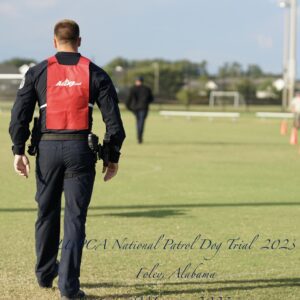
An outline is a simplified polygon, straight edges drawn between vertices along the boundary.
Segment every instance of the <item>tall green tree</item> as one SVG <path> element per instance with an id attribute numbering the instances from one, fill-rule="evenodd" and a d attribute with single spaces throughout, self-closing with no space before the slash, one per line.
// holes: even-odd
<path id="1" fill-rule="evenodd" d="M 249 77 L 256 78 L 263 77 L 263 75 L 264 75 L 262 70 L 259 65 L 254 64 L 250 64 L 249 66 L 248 64 L 248 67 L 246 71 L 246 75 Z"/>
<path id="2" fill-rule="evenodd" d="M 243 69 L 241 64 L 237 62 L 231 62 L 233 63 L 226 62 L 219 68 L 218 75 L 219 76 L 223 78 L 226 77 L 239 77 L 243 75 Z"/>

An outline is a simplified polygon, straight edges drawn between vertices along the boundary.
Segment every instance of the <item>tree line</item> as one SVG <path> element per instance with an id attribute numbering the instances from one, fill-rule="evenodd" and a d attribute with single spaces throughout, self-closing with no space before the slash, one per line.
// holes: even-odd
<path id="1" fill-rule="evenodd" d="M 265 73 L 260 66 L 256 64 L 249 64 L 245 69 L 239 62 L 227 62 L 220 66 L 216 74 L 210 74 L 208 70 L 208 63 L 204 60 L 200 62 L 194 62 L 187 60 L 168 61 L 163 59 L 147 60 L 129 60 L 119 57 L 108 63 L 104 68 L 110 75 L 113 79 L 121 95 L 126 97 L 126 92 L 137 76 L 143 76 L 147 85 L 153 88 L 157 97 L 163 99 L 176 99 L 181 102 L 187 104 L 191 102 L 200 103 L 207 103 L 211 88 L 206 84 L 210 81 L 214 81 L 218 90 L 227 91 L 237 91 L 243 96 L 245 101 L 255 99 L 257 91 L 262 90 L 266 90 L 275 99 L 280 99 L 280 94 L 273 85 L 275 79 L 282 76 L 275 74 Z M 159 88 L 155 85 L 159 82 Z"/>
<path id="2" fill-rule="evenodd" d="M 188 105 L 190 102 L 201 103 L 206 103 L 211 90 L 207 84 L 208 81 L 214 81 L 218 90 L 227 91 L 238 91 L 247 100 L 256 98 L 256 92 L 260 90 L 267 90 L 275 98 L 280 99 L 280 92 L 276 91 L 272 83 L 277 78 L 282 77 L 277 74 L 272 74 L 264 72 L 260 66 L 256 64 L 249 64 L 245 69 L 239 62 L 227 62 L 220 66 L 218 70 L 215 74 L 210 74 L 208 70 L 208 64 L 206 60 L 198 62 L 193 62 L 189 60 L 180 60 L 172 61 L 163 59 L 130 60 L 121 57 L 117 57 L 102 67 L 112 78 L 119 92 L 121 100 L 128 94 L 129 87 L 133 84 L 136 77 L 143 76 L 146 84 L 152 88 L 156 97 L 160 99 L 177 100 Z M 9 60 L 3 61 L 0 65 L 12 65 L 16 67 L 36 61 L 34 59 L 22 58 L 13 58 Z"/>

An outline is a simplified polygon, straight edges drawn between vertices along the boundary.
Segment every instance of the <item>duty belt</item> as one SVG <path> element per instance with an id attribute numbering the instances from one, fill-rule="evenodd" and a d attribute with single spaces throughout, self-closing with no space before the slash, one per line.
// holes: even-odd
<path id="1" fill-rule="evenodd" d="M 88 140 L 88 134 L 71 134 L 67 133 L 61 134 L 57 134 L 45 133 L 41 135 L 41 140 L 48 141 L 69 141 L 73 140 L 80 141 Z"/>

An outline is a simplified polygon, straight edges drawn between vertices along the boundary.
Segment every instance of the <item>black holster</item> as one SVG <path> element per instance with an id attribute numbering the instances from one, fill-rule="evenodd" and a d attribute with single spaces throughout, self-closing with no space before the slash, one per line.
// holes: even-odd
<path id="1" fill-rule="evenodd" d="M 95 155 L 95 159 L 98 160 L 103 160 L 103 164 L 104 166 L 108 166 L 109 158 L 109 144 L 104 140 L 102 146 L 99 142 L 99 140 L 98 136 L 92 133 L 91 132 L 88 136 L 88 145 Z"/>

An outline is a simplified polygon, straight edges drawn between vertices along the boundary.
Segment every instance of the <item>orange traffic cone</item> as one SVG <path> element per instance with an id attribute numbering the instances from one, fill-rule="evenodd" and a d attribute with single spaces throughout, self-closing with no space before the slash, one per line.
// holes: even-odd
<path id="1" fill-rule="evenodd" d="M 280 134 L 282 135 L 286 135 L 288 131 L 288 125 L 286 120 L 283 120 L 281 123 L 280 130 Z"/>
<path id="2" fill-rule="evenodd" d="M 298 132 L 297 128 L 293 127 L 292 130 L 290 138 L 290 144 L 293 145 L 297 145 L 298 141 Z"/>

